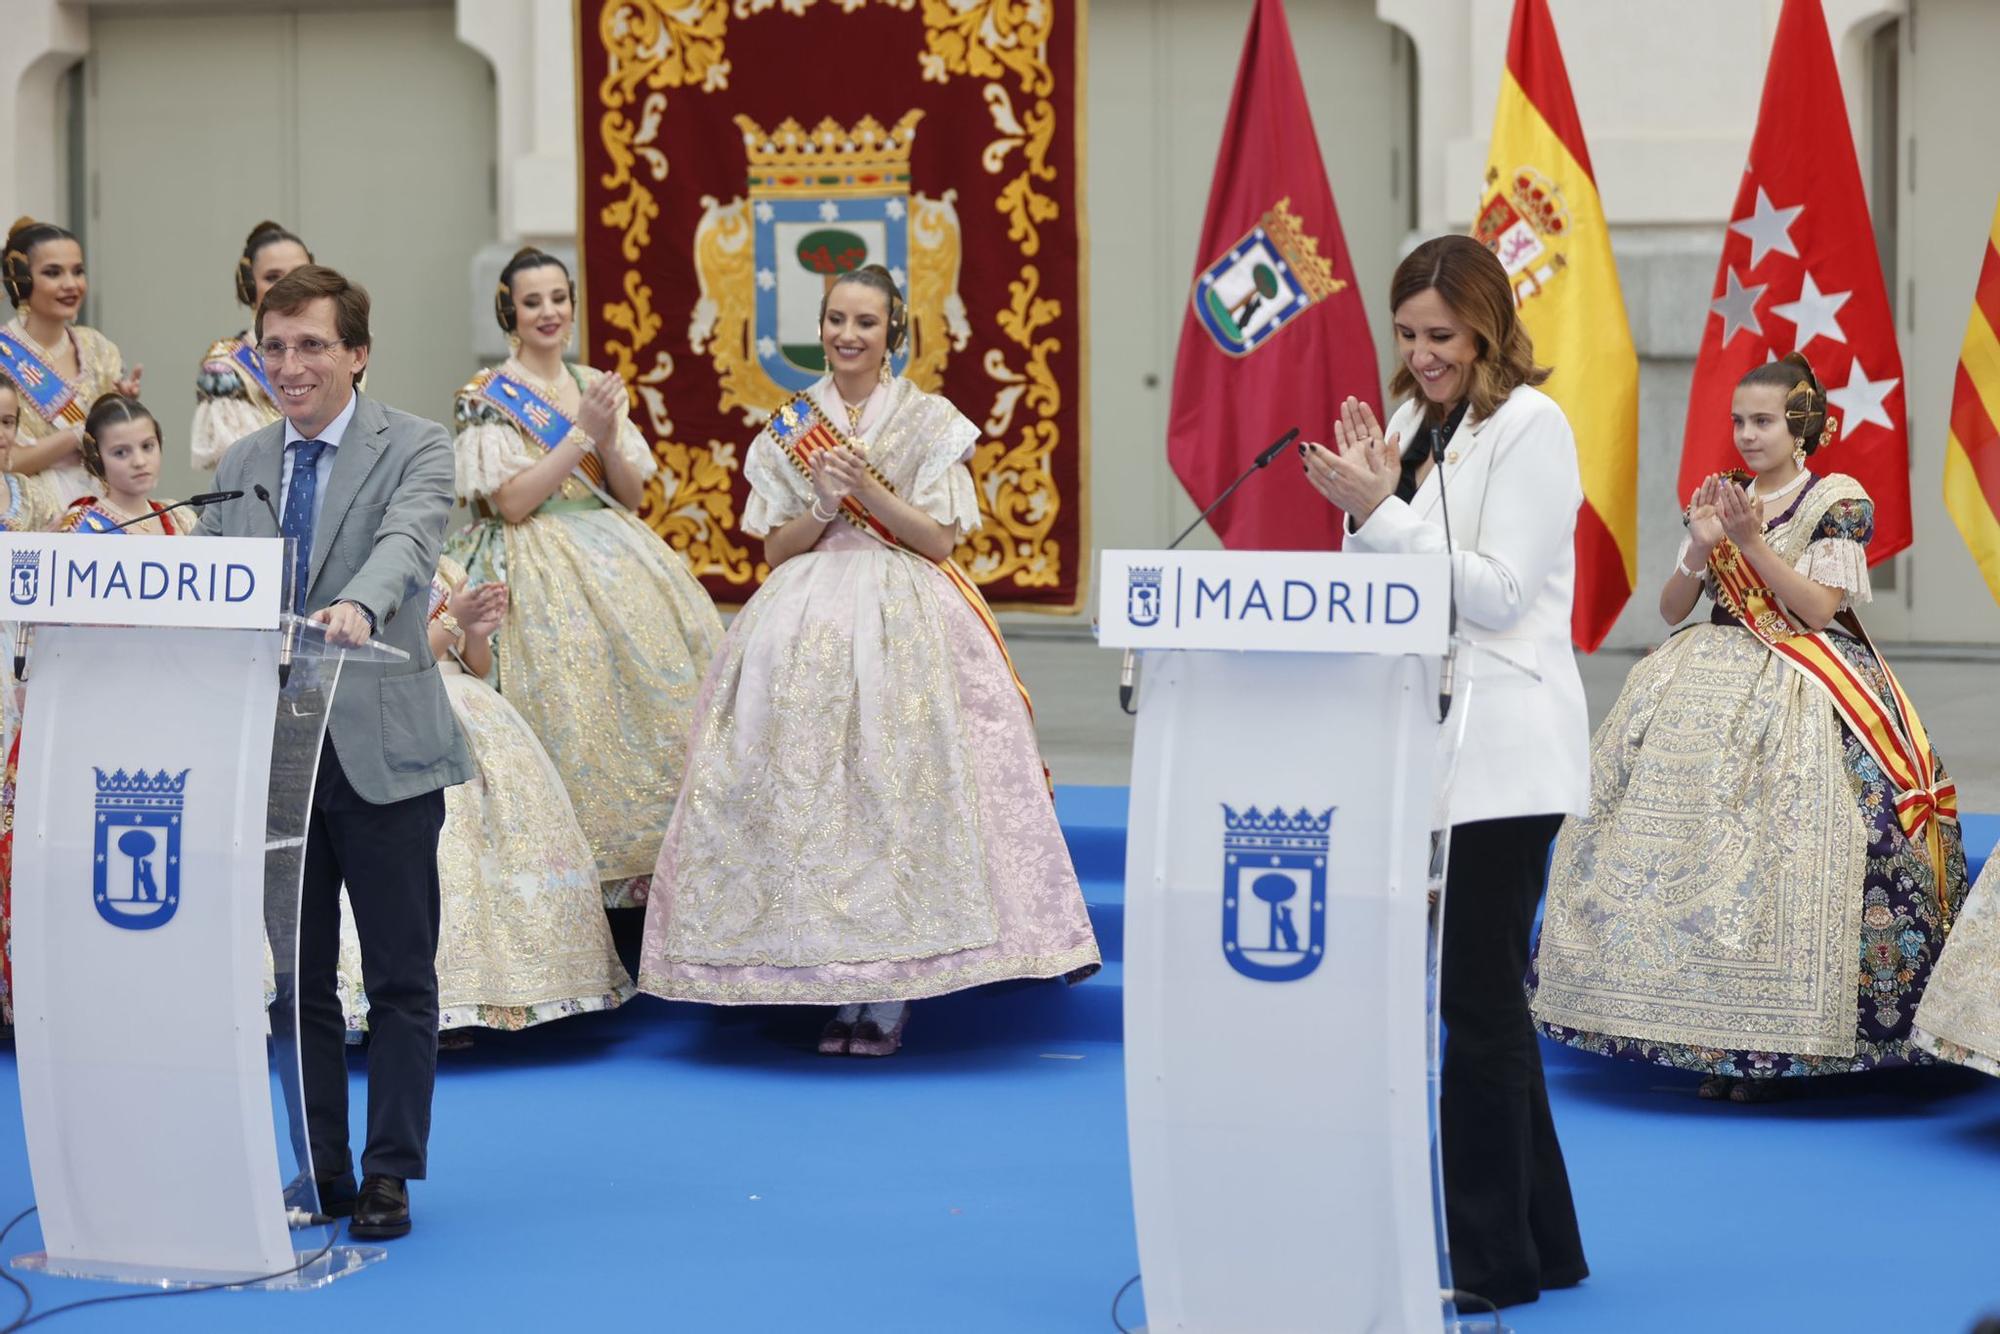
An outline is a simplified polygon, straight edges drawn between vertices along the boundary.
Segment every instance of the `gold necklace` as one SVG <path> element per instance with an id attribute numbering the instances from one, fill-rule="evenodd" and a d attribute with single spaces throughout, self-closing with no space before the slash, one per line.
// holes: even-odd
<path id="1" fill-rule="evenodd" d="M 563 395 L 563 391 L 560 380 L 545 380 L 531 372 L 516 355 L 509 360 L 519 377 L 541 393 L 552 403 L 559 405 Z M 574 388 L 574 380 L 570 379 L 570 384 Z"/>
<path id="2" fill-rule="evenodd" d="M 126 510 L 115 504 L 106 496 L 95 497 L 95 505 L 122 523 L 132 523 L 134 528 L 143 527 L 146 521 L 157 519 L 159 515 L 149 506 L 143 510 L 135 512 Z"/>

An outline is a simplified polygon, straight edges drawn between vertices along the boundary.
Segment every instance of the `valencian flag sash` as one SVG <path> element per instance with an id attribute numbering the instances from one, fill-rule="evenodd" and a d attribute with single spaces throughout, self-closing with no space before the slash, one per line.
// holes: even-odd
<path id="1" fill-rule="evenodd" d="M 1377 359 L 1280 0 L 1255 0 L 1213 176 L 1189 301 L 1176 356 L 1168 430 L 1168 460 L 1190 499 L 1200 508 L 1212 503 L 1266 445 L 1297 426 L 1307 439 L 1330 440 L 1341 401 L 1352 395 L 1381 412 Z M 1208 520 L 1224 546 L 1234 549 L 1331 550 L 1341 545 L 1341 514 L 1295 476 L 1247 487 Z"/>
<path id="2" fill-rule="evenodd" d="M 2000 208 L 1996 213 L 1987 241 L 1955 380 L 1944 472 L 1945 502 L 1993 597 L 2000 601 Z"/>
<path id="3" fill-rule="evenodd" d="M 0 367 L 28 398 L 40 416 L 49 423 L 80 427 L 88 417 L 86 407 L 78 401 L 77 387 L 66 380 L 28 348 L 24 340 L 0 331 Z"/>
<path id="4" fill-rule="evenodd" d="M 811 460 L 818 453 L 845 444 L 862 454 L 860 443 L 845 438 L 833 428 L 807 394 L 799 394 L 771 417 L 768 429 L 796 470 L 810 482 L 812 475 Z M 954 561 L 949 558 L 933 561 L 987 629 L 1032 720 L 1034 708 L 1028 690 L 1014 666 L 995 617 L 980 592 Z M 844 520 L 894 548 L 916 554 L 852 495 L 843 499 L 839 513 Z M 894 488 L 863 458 L 871 476 L 894 495 Z"/>
<path id="5" fill-rule="evenodd" d="M 561 445 L 578 426 L 543 396 L 517 378 L 487 367 L 474 378 L 472 384 L 480 398 L 500 410 L 531 439 L 550 452 Z M 592 450 L 583 454 L 576 471 L 580 477 L 600 498 L 612 503 L 605 490 L 606 480 L 601 458 Z"/>
<path id="6" fill-rule="evenodd" d="M 1851 611 L 1840 614 L 1843 626 L 1873 651 L 1895 704 L 1893 712 L 1822 632 L 1809 631 L 1797 623 L 1733 542 L 1725 538 L 1711 554 L 1708 566 L 1720 604 L 1779 658 L 1789 663 L 1825 695 L 1892 785 L 1899 824 L 1912 842 L 1922 836 L 1934 868 L 1941 920 L 1948 927 L 1950 918 L 1941 822 L 1958 823 L 1956 784 L 1938 775 L 1931 745 L 1912 702 Z"/>
<path id="7" fill-rule="evenodd" d="M 1680 495 L 1689 498 L 1705 477 L 1740 466 L 1729 428 L 1731 396 L 1744 373 L 1796 350 L 1809 357 L 1844 428 L 1837 450 L 1816 452 L 1807 466 L 1822 472 L 1832 468 L 1859 481 L 1874 502 L 1876 529 L 1866 553 L 1872 566 L 1909 547 L 1912 535 L 1903 370 L 1834 55 L 1819 0 L 1785 0 L 1775 34 L 1757 125 L 1729 224 L 1691 384 L 1679 479 Z"/>
<path id="8" fill-rule="evenodd" d="M 118 520 L 94 504 L 78 505 L 68 519 L 68 530 L 72 532 L 95 534 L 123 534 L 125 530 L 120 528 Z"/>
<path id="9" fill-rule="evenodd" d="M 1571 636 L 1577 648 L 1592 652 L 1602 643 L 1630 596 L 1637 577 L 1638 365 L 1594 173 L 1546 0 L 1517 0 L 1497 105 L 1485 186 L 1472 232 L 1500 258 L 1509 276 L 1522 323 L 1532 337 L 1538 361 L 1554 367 L 1542 389 L 1556 400 L 1574 429 L 1584 501 L 1575 529 L 1576 580 Z"/>

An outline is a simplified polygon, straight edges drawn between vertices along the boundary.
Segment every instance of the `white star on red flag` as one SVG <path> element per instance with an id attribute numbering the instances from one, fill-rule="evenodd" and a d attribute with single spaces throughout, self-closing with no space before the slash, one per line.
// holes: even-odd
<path id="1" fill-rule="evenodd" d="M 1724 296 L 1711 303 L 1711 311 L 1724 319 L 1723 345 L 1727 346 L 1739 331 L 1747 329 L 1750 333 L 1761 336 L 1763 332 L 1755 309 L 1768 285 L 1744 286 L 1732 267 L 1726 274 L 1727 290 Z"/>
<path id="2" fill-rule="evenodd" d="M 1754 270 L 1767 254 L 1774 252 L 1797 258 L 1799 253 L 1790 237 L 1790 227 L 1804 211 L 1803 204 L 1781 209 L 1774 207 L 1766 191 L 1760 186 L 1757 190 L 1753 214 L 1732 221 L 1728 230 L 1748 237 L 1752 244 L 1752 256 L 1748 267 Z"/>
<path id="3" fill-rule="evenodd" d="M 1850 433 L 1860 425 L 1872 423 L 1893 431 L 1895 424 L 1885 408 L 1885 400 L 1900 382 L 1900 377 L 1891 376 L 1880 380 L 1869 380 L 1858 357 L 1852 363 L 1847 384 L 1840 388 L 1827 390 L 1828 401 L 1839 410 L 1842 433 Z"/>
<path id="4" fill-rule="evenodd" d="M 1824 336 L 1835 342 L 1845 343 L 1847 338 L 1836 317 L 1852 295 L 1852 291 L 1821 293 L 1811 273 L 1807 272 L 1803 279 L 1799 298 L 1792 302 L 1771 306 L 1771 313 L 1798 326 L 1793 345 L 1796 350 L 1805 351 L 1815 338 Z"/>

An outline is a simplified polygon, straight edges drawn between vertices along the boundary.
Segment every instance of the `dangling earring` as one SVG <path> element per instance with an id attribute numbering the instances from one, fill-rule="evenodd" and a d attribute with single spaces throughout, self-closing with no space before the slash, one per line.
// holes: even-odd
<path id="1" fill-rule="evenodd" d="M 890 356 L 886 352 L 878 370 L 878 383 L 884 385 L 890 384 L 894 377 L 894 373 L 892 369 Z"/>
<path id="2" fill-rule="evenodd" d="M 1801 470 L 1805 469 L 1808 456 L 1802 445 L 1797 444 L 1793 452 L 1794 464 Z"/>
<path id="3" fill-rule="evenodd" d="M 518 334 L 509 332 L 506 339 L 510 351 L 510 355 L 518 357 L 522 346 L 522 341 Z"/>

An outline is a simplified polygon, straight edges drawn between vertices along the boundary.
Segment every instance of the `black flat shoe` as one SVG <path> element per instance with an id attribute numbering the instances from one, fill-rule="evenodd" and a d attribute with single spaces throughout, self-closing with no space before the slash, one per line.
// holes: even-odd
<path id="1" fill-rule="evenodd" d="M 363 1179 L 347 1231 L 350 1237 L 363 1240 L 390 1239 L 405 1236 L 412 1228 L 406 1187 L 403 1179 L 373 1173 Z"/>

